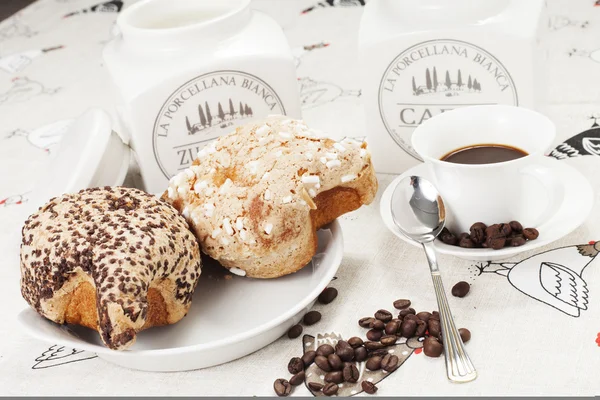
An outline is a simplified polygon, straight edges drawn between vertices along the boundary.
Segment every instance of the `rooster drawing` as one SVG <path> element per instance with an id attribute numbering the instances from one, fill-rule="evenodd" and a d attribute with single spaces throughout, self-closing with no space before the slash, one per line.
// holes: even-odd
<path id="1" fill-rule="evenodd" d="M 14 103 L 26 101 L 37 95 L 44 94 L 52 95 L 58 92 L 61 88 L 51 89 L 46 88 L 41 82 L 33 81 L 26 77 L 16 77 L 12 79 L 13 86 L 3 93 L 0 93 L 0 105 L 7 103 Z"/>
<path id="2" fill-rule="evenodd" d="M 10 139 L 16 137 L 25 137 L 30 144 L 38 148 L 43 150 L 49 154 L 51 154 L 54 148 L 60 141 L 62 137 L 73 121 L 68 119 L 66 120 L 60 120 L 38 128 L 31 131 L 22 129 L 18 129 L 14 130 L 7 135 L 5 139 Z"/>
<path id="3" fill-rule="evenodd" d="M 550 16 L 548 22 L 548 26 L 551 31 L 557 31 L 567 27 L 574 27 L 584 29 L 589 25 L 589 21 L 585 21 L 573 20 L 568 17 L 560 15 L 553 15 L 555 16 Z"/>
<path id="4" fill-rule="evenodd" d="M 119 13 L 123 6 L 123 0 L 113 0 L 106 2 L 97 4 L 93 6 L 76 11 L 67 14 L 62 18 L 66 18 L 81 14 L 94 13 Z"/>
<path id="5" fill-rule="evenodd" d="M 7 207 L 13 205 L 19 205 L 27 201 L 27 198 L 25 198 L 25 194 L 21 194 L 17 195 L 13 195 L 2 199 L 0 197 L 0 207 Z"/>
<path id="6" fill-rule="evenodd" d="M 341 97 L 348 97 L 350 96 L 361 97 L 361 90 L 345 90 L 333 83 L 325 82 L 315 81 L 307 77 L 299 78 L 301 104 L 303 109 L 313 108 L 336 100 Z"/>
<path id="7" fill-rule="evenodd" d="M 6 21 L 6 22 L 0 30 L 0 42 L 17 37 L 31 37 L 37 34 L 37 32 L 33 31 L 30 27 L 22 22 L 20 18 L 20 14 L 17 14 L 12 17 Z"/>
<path id="8" fill-rule="evenodd" d="M 479 276 L 483 273 L 495 273 L 507 277 L 511 285 L 526 295 L 550 306 L 572 317 L 579 317 L 581 311 L 587 310 L 588 298 L 588 292 L 587 285 L 582 275 L 587 266 L 593 261 L 600 251 L 600 242 L 589 242 L 588 244 L 563 247 L 537 254 L 516 263 L 496 263 L 488 262 L 484 264 L 480 263 L 474 266 L 479 270 Z"/>
<path id="9" fill-rule="evenodd" d="M 301 64 L 301 61 L 304 56 L 313 50 L 327 47 L 331 44 L 323 42 L 310 45 L 299 46 L 292 49 L 292 53 L 294 58 L 294 61 L 296 68 Z"/>
<path id="10" fill-rule="evenodd" d="M 97 357 L 95 354 L 81 350 L 56 345 L 52 345 L 38 357 L 35 359 L 35 363 L 32 367 L 32 369 L 42 369 L 54 367 L 80 361 L 92 359 Z"/>
<path id="11" fill-rule="evenodd" d="M 366 362 L 358 362 L 356 365 L 360 375 L 356 383 L 352 383 L 346 382 L 339 385 L 337 396 L 342 397 L 352 396 L 362 392 L 361 382 L 367 380 L 375 385 L 396 371 L 387 372 L 383 370 L 374 371 L 366 370 Z M 412 338 L 407 340 L 402 338 L 403 342 L 387 347 L 388 353 L 396 355 L 399 359 L 398 368 L 409 358 L 416 349 L 421 349 L 423 346 L 422 342 L 423 338 Z M 311 350 L 315 351 L 321 344 L 329 344 L 335 347 L 338 340 L 342 340 L 341 334 L 333 333 L 328 333 L 324 334 L 318 334 L 316 338 L 310 335 L 303 335 L 303 349 L 304 353 Z M 313 363 L 305 370 L 305 384 L 309 391 L 316 397 L 324 396 L 323 392 L 311 390 L 307 384 L 311 382 L 325 384 L 324 379 L 325 372 Z"/>
<path id="12" fill-rule="evenodd" d="M 590 51 L 573 48 L 567 53 L 570 57 L 574 56 L 585 57 L 589 58 L 593 61 L 600 63 L 600 49 L 598 49 Z"/>
<path id="13" fill-rule="evenodd" d="M 58 50 L 64 48 L 64 46 L 55 46 L 41 49 L 31 50 L 23 52 L 0 57 L 0 69 L 1 69 L 9 73 L 13 73 L 21 71 L 30 64 L 31 64 L 34 59 L 42 55 L 54 50 Z"/>
<path id="14" fill-rule="evenodd" d="M 549 156 L 559 159 L 563 159 L 588 155 L 600 156 L 600 126 L 597 122 L 597 117 L 589 117 L 594 121 L 591 128 L 572 137 L 560 144 L 550 152 Z"/>

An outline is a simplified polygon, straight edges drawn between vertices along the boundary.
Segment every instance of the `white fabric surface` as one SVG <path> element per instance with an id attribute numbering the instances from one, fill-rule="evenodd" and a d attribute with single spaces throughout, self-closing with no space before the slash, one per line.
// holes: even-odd
<path id="1" fill-rule="evenodd" d="M 286 366 L 290 357 L 302 354 L 301 340 L 284 337 L 252 355 L 224 365 L 198 371 L 165 374 L 131 371 L 102 361 L 90 353 L 50 346 L 25 336 L 15 324 L 16 314 L 27 305 L 20 297 L 18 255 L 21 222 L 31 210 L 27 206 L 28 192 L 32 190 L 37 172 L 46 165 L 56 140 L 35 130 L 57 120 L 74 118 L 93 105 L 112 111 L 112 103 L 100 54 L 117 13 L 87 13 L 63 19 L 63 15 L 97 4 L 98 0 L 40 0 L 14 17 L 0 23 L 0 65 L 5 57 L 29 50 L 65 46 L 33 58 L 29 66 L 23 57 L 7 63 L 19 71 L 0 70 L 0 303 L 0 395 L 273 395 L 272 383 L 276 378 L 289 376 Z M 458 325 L 470 329 L 473 336 L 467 347 L 480 375 L 475 382 L 455 386 L 446 380 L 443 359 L 432 359 L 415 353 L 393 375 L 379 384 L 378 395 L 600 395 L 600 381 L 594 377 L 600 368 L 600 261 L 592 260 L 581 275 L 589 291 L 587 310 L 572 310 L 577 318 L 520 293 L 502 274 L 482 273 L 470 262 L 446 256 L 440 258 L 447 290 L 460 279 L 472 283 L 471 293 L 463 299 L 448 297 Z M 321 322 L 304 330 L 306 334 L 337 332 L 346 338 L 364 333 L 355 321 L 391 304 L 397 298 L 410 298 L 417 310 L 436 310 L 436 303 L 423 252 L 394 237 L 381 223 L 377 199 L 372 205 L 341 218 L 345 242 L 345 257 L 333 285 L 341 293 L 331 305 L 314 307 L 324 314 Z M 306 89 L 317 84 L 327 91 L 318 101 L 307 95 L 304 114 L 307 124 L 336 136 L 364 137 L 356 57 L 357 28 L 362 6 L 319 6 L 300 16 L 300 11 L 317 4 L 317 0 L 285 1 L 298 11 L 286 23 L 286 33 L 299 58 L 298 77 Z M 592 127 L 593 116 L 600 117 L 600 58 L 593 51 L 600 48 L 600 9 L 587 0 L 548 0 L 552 31 L 544 38 L 551 50 L 548 106 L 543 109 L 557 124 L 560 143 Z M 573 249 L 555 250 L 600 239 L 600 209 L 597 201 L 590 217 L 576 232 L 534 253 L 519 255 L 512 263 L 549 249 L 548 258 L 575 272 L 586 264 Z M 583 172 L 600 194 L 600 159 L 597 154 L 563 160 Z M 394 176 L 380 175 L 380 193 L 390 183 Z M 322 42 L 331 45 L 306 52 L 301 47 Z M 311 395 L 302 385 L 292 395 Z M 600 138 L 600 133 L 592 132 L 584 136 Z M 261 8 L 269 7 L 268 1 L 260 1 Z M 573 49 L 582 50 L 577 54 L 569 56 Z M 540 262 L 539 258 L 531 258 L 528 263 Z"/>

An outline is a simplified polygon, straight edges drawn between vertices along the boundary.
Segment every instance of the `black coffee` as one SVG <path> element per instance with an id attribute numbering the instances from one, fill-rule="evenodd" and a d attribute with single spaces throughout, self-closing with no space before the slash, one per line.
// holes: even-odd
<path id="1" fill-rule="evenodd" d="M 520 158 L 529 155 L 524 151 L 514 147 L 497 144 L 480 144 L 465 147 L 454 150 L 450 152 L 441 158 L 442 161 L 461 164 L 488 164 L 508 161 Z"/>

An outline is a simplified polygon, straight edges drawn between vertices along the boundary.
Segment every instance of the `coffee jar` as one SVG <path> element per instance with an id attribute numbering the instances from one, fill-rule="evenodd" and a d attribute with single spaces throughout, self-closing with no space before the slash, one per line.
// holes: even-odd
<path id="1" fill-rule="evenodd" d="M 420 159 L 410 144 L 413 129 L 435 115 L 463 106 L 489 104 L 500 104 L 536 108 L 543 98 L 544 74 L 544 50 L 538 43 L 537 36 L 544 26 L 541 22 L 545 13 L 544 0 L 513 1 L 509 0 L 372 0 L 365 6 L 359 33 L 359 52 L 367 137 L 377 172 L 399 173 L 416 164 Z"/>
<path id="2" fill-rule="evenodd" d="M 167 187 L 168 179 L 191 164 L 200 149 L 220 136 L 231 132 L 239 125 L 272 114 L 282 114 L 299 119 L 301 115 L 294 63 L 290 48 L 280 26 L 267 15 L 250 9 L 250 0 L 143 0 L 124 10 L 117 20 L 118 33 L 104 50 L 104 61 L 114 84 L 117 95 L 118 128 L 121 134 L 130 139 L 130 144 L 140 168 L 145 189 L 150 192 L 160 193 Z"/>

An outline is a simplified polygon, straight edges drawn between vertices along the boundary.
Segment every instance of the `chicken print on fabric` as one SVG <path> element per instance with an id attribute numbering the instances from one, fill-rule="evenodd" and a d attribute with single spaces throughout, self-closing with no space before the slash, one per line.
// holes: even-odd
<path id="1" fill-rule="evenodd" d="M 36 358 L 32 369 L 36 370 L 49 368 L 92 359 L 97 357 L 95 354 L 85 351 L 57 345 L 53 345 Z"/>
<path id="2" fill-rule="evenodd" d="M 52 95 L 58 92 L 61 88 L 47 88 L 40 82 L 31 80 L 26 77 L 16 77 L 12 79 L 12 86 L 5 92 L 0 94 L 0 106 L 4 104 L 23 102 L 41 94 Z"/>
<path id="3" fill-rule="evenodd" d="M 310 52 L 316 49 L 319 49 L 327 47 L 330 45 L 329 43 L 322 42 L 314 44 L 301 46 L 293 48 L 292 51 L 296 68 L 300 66 L 302 59 L 305 56 Z"/>
<path id="4" fill-rule="evenodd" d="M 571 57 L 581 57 L 588 58 L 593 61 L 596 62 L 600 63 L 600 49 L 596 49 L 591 51 L 580 49 L 572 48 L 567 54 Z"/>
<path id="5" fill-rule="evenodd" d="M 27 130 L 19 129 L 14 130 L 7 135 L 4 139 L 11 139 L 24 136 L 31 145 L 45 151 L 46 153 L 51 154 L 54 149 L 61 139 L 64 134 L 72 123 L 72 120 L 68 119 L 66 120 L 60 120 L 38 128 L 31 131 Z"/>
<path id="6" fill-rule="evenodd" d="M 2 197 L 4 196 L 0 196 L 0 208 L 6 207 L 14 205 L 20 205 L 27 201 L 27 198 L 25 197 L 26 193 L 25 194 L 21 194 L 13 195 L 3 198 Z"/>
<path id="7" fill-rule="evenodd" d="M 414 338 L 408 339 L 402 338 L 394 345 L 386 347 L 389 354 L 396 355 L 399 359 L 398 366 L 390 372 L 385 371 L 382 369 L 375 371 L 366 370 L 366 361 L 354 362 L 359 372 L 359 377 L 356 383 L 346 382 L 338 385 L 339 389 L 337 393 L 337 397 L 344 397 L 353 396 L 362 392 L 361 382 L 366 381 L 376 384 L 380 382 L 392 374 L 403 365 L 406 360 L 415 352 L 420 353 L 423 346 L 422 342 L 424 338 Z M 324 334 L 318 334 L 316 338 L 310 335 L 303 335 L 303 352 L 314 351 L 322 344 L 328 344 L 334 347 L 339 340 L 343 340 L 342 335 L 335 333 L 328 333 Z M 316 397 L 326 396 L 320 391 L 311 390 L 308 384 L 311 383 L 327 384 L 324 380 L 325 372 L 314 363 L 305 369 L 305 384 L 308 390 Z"/>
<path id="8" fill-rule="evenodd" d="M 497 263 L 491 262 L 475 264 L 479 275 L 486 273 L 493 273 L 507 277 L 510 284 L 522 293 L 572 317 L 579 317 L 581 312 L 587 310 L 588 300 L 588 291 L 587 284 L 583 277 L 584 270 L 592 263 L 600 251 L 600 242 L 592 242 L 587 244 L 570 246 L 558 248 L 534 255 L 519 262 L 513 263 Z"/>
<path id="9" fill-rule="evenodd" d="M 308 109 L 320 106 L 337 100 L 343 97 L 355 97 L 357 98 L 361 96 L 361 90 L 346 90 L 333 83 L 319 81 L 315 81 L 307 77 L 299 78 L 301 107 L 304 109 Z"/>
<path id="10" fill-rule="evenodd" d="M 563 159 L 588 155 L 600 156 L 600 126 L 597 122 L 597 117 L 590 117 L 590 119 L 594 121 L 591 128 L 572 137 L 560 144 L 550 152 L 549 156 L 559 159 Z"/>
<path id="11" fill-rule="evenodd" d="M 566 16 L 558 15 L 553 15 L 555 16 L 550 16 L 548 22 L 548 26 L 550 31 L 557 31 L 569 27 L 573 28 L 584 29 L 589 26 L 589 21 L 585 20 L 573 20 Z"/>
<path id="12" fill-rule="evenodd" d="M 26 51 L 20 53 L 12 54 L 0 57 L 0 69 L 4 70 L 5 72 L 12 73 L 20 72 L 30 64 L 31 64 L 34 59 L 51 51 L 58 50 L 64 48 L 64 46 L 55 46 L 46 48 Z"/>
<path id="13" fill-rule="evenodd" d="M 0 28 L 0 42 L 18 37 L 25 37 L 29 38 L 37 34 L 37 32 L 33 31 L 29 26 L 21 21 L 21 14 L 17 13 L 12 17 L 4 21 L 3 22 Z"/>
<path id="14" fill-rule="evenodd" d="M 365 0 L 326 0 L 317 3 L 316 5 L 310 7 L 303 10 L 301 14 L 305 14 L 319 8 L 336 7 L 344 7 L 365 6 Z"/>
<path id="15" fill-rule="evenodd" d="M 62 18 L 68 18 L 77 15 L 91 13 L 119 13 L 123 6 L 123 1 L 119 0 L 114 0 L 102 3 L 76 11 L 67 14 Z"/>

